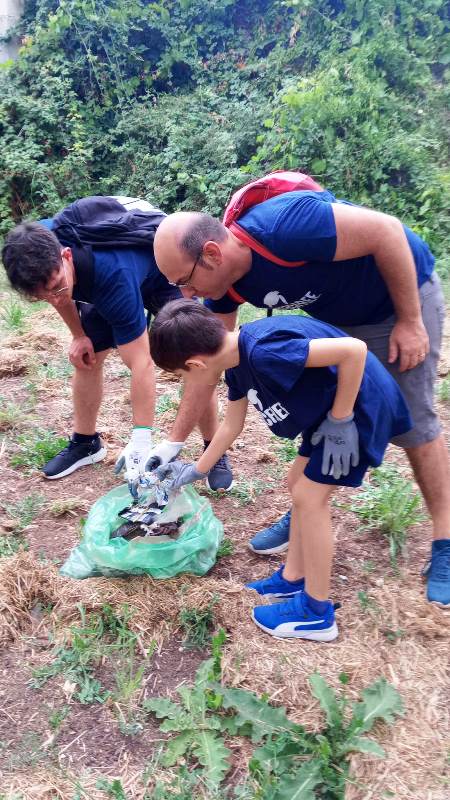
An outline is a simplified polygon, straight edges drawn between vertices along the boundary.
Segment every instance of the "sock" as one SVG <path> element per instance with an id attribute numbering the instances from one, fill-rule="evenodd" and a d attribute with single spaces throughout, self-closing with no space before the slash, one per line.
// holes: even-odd
<path id="1" fill-rule="evenodd" d="M 74 432 L 71 438 L 72 442 L 79 444 L 86 444 L 90 443 L 94 440 L 99 438 L 98 431 L 91 435 L 87 435 Z"/>
<path id="2" fill-rule="evenodd" d="M 301 584 L 302 588 L 304 588 L 305 580 L 303 577 L 295 581 L 290 581 L 285 578 L 284 573 L 284 567 L 281 575 L 283 579 L 284 580 L 289 584 L 296 587 L 300 584 Z"/>
<path id="3" fill-rule="evenodd" d="M 450 546 L 450 538 L 448 539 L 441 538 L 441 539 L 434 540 L 432 543 L 432 552 L 439 551 L 445 549 Z"/>
<path id="4" fill-rule="evenodd" d="M 307 604 L 313 613 L 318 616 L 325 614 L 327 610 L 329 605 L 329 601 L 319 601 L 312 597 L 305 591 L 304 593 Z"/>

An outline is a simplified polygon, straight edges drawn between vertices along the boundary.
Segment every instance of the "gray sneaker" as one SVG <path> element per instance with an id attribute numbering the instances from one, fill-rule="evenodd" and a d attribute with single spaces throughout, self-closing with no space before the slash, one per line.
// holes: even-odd
<path id="1" fill-rule="evenodd" d="M 224 491 L 228 491 L 232 488 L 233 482 L 233 474 L 229 462 L 228 457 L 225 453 L 210 470 L 206 479 L 206 483 L 209 489 L 216 491 L 220 490 Z"/>

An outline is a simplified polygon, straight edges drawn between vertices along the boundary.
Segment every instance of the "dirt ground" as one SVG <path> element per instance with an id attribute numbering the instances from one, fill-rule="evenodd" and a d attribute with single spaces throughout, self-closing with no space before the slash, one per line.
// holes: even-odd
<path id="1" fill-rule="evenodd" d="M 360 520 L 346 508 L 357 491 L 340 489 L 332 506 L 336 545 L 332 597 L 343 605 L 338 614 L 340 637 L 330 645 L 274 640 L 257 630 L 249 617 L 253 599 L 240 589 L 244 581 L 265 576 L 278 567 L 281 557 L 260 558 L 248 551 L 248 538 L 287 511 L 289 503 L 284 477 L 288 468 L 279 445 L 251 409 L 247 426 L 231 452 L 238 495 L 209 496 L 235 552 L 220 559 L 205 578 L 181 576 L 164 586 L 149 578 L 72 580 L 58 576 L 58 569 L 80 538 L 80 520 L 95 500 L 118 483 L 111 469 L 130 428 L 129 379 L 118 356 L 108 358 L 105 369 L 105 393 L 98 428 L 108 448 L 107 460 L 58 481 L 46 481 L 39 472 L 10 467 L 19 437 L 39 426 L 63 436 L 71 430 L 70 378 L 64 366 L 68 337 L 50 308 L 33 313 L 26 333 L 4 335 L 0 352 L 1 402 L 24 410 L 25 418 L 1 432 L 0 528 L 3 535 L 10 535 L 11 505 L 32 494 L 43 495 L 41 508 L 22 533 L 27 550 L 0 560 L 0 610 L 4 621 L 0 668 L 0 796 L 11 800 L 108 796 L 95 786 L 98 778 L 119 779 L 128 798 L 142 797 L 140 779 L 162 737 L 157 724 L 148 717 L 140 734 L 125 733 L 118 724 L 120 712 L 110 703 L 82 705 L 73 697 L 73 688 L 58 675 L 38 690 L 30 685 L 33 670 L 51 661 L 54 644 L 79 617 L 77 603 L 96 608 L 118 591 L 143 610 L 140 641 L 144 653 L 154 639 L 156 650 L 146 661 L 139 699 L 172 694 L 179 683 L 191 681 L 206 652 L 184 649 L 178 614 L 181 607 L 218 595 L 215 620 L 226 628 L 225 681 L 256 691 L 287 707 L 293 718 L 315 729 L 323 719 L 317 703 L 311 698 L 306 679 L 317 668 L 334 687 L 341 672 L 349 674 L 349 692 L 354 697 L 374 679 L 383 675 L 396 686 L 405 701 L 406 715 L 393 726 L 379 727 L 377 738 L 388 754 L 382 762 L 368 755 L 353 758 L 353 781 L 348 790 L 348 800 L 371 800 L 389 796 L 409 800 L 447 800 L 450 790 L 449 758 L 450 750 L 448 659 L 450 634 L 448 614 L 426 603 L 419 573 L 429 554 L 430 525 L 427 521 L 410 528 L 406 555 L 397 572 L 391 567 L 386 539 L 380 533 L 361 530 Z M 179 383 L 158 373 L 157 396 L 178 400 Z M 387 458 L 407 477 L 411 477 L 404 454 L 390 447 Z M 168 431 L 176 411 L 172 408 L 156 417 L 161 433 Z M 183 455 L 189 458 L 200 451 L 201 438 L 194 432 Z M 450 433 L 450 406 L 447 400 L 439 406 L 447 438 Z M 98 668 L 102 685 L 109 689 L 114 678 L 107 663 Z M 71 512 L 55 517 L 53 503 L 70 500 Z M 48 720 L 61 708 L 65 715 L 56 733 Z M 151 624 L 144 613 L 156 601 Z M 448 372 L 449 363 L 443 358 L 441 376 Z M 225 403 L 225 391 L 220 390 L 220 405 Z"/>

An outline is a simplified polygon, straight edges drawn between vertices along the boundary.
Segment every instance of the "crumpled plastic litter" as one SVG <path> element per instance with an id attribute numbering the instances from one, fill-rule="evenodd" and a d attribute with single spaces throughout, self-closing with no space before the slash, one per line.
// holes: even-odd
<path id="1" fill-rule="evenodd" d="M 92 506 L 85 523 L 82 540 L 72 551 L 60 570 L 61 575 L 79 579 L 103 575 L 122 577 L 126 575 L 150 575 L 155 578 L 167 579 L 184 572 L 202 576 L 214 565 L 218 548 L 223 536 L 223 525 L 215 516 L 207 499 L 199 495 L 190 485 L 174 493 L 168 493 L 166 483 L 152 480 L 143 491 L 136 508 L 142 504 L 165 503 L 157 522 L 164 523 L 181 521 L 178 538 L 163 537 L 170 541 L 162 541 L 155 537 L 139 537 L 127 540 L 122 537 L 111 538 L 111 534 L 125 521 L 119 514 L 130 502 L 130 495 L 126 484 L 117 487 L 102 497 Z"/>

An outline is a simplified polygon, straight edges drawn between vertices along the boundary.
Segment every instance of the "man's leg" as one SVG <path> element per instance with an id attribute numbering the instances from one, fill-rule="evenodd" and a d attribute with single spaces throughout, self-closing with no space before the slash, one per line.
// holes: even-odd
<path id="1" fill-rule="evenodd" d="M 416 480 L 422 493 L 433 523 L 433 539 L 450 539 L 450 471 L 448 454 L 445 439 L 441 433 L 436 439 L 416 447 L 404 448 L 410 463 Z"/>
<path id="2" fill-rule="evenodd" d="M 104 360 L 111 350 L 107 350 L 96 353 L 96 364 L 90 369 L 76 369 L 72 381 L 72 389 L 74 416 L 74 432 L 80 434 L 88 436 L 93 436 L 96 432 L 96 428 L 97 418 L 102 399 L 103 391 L 103 368 Z"/>

